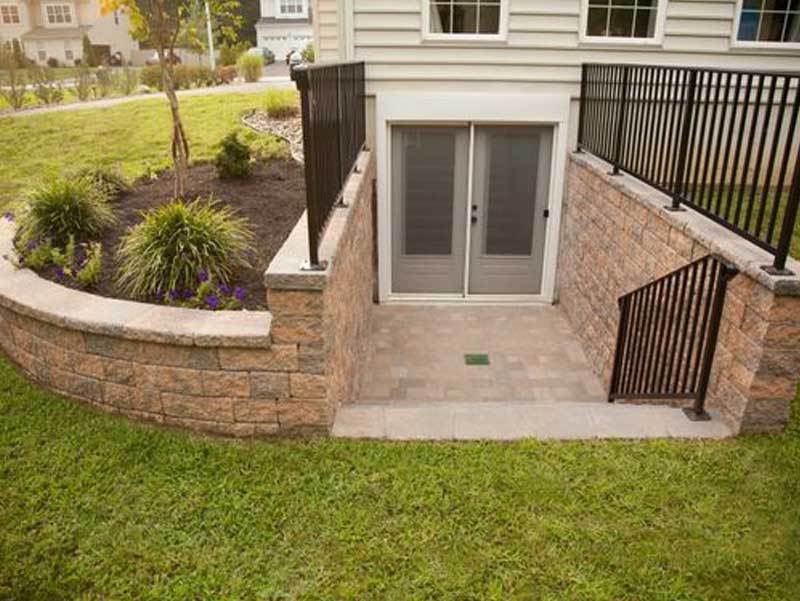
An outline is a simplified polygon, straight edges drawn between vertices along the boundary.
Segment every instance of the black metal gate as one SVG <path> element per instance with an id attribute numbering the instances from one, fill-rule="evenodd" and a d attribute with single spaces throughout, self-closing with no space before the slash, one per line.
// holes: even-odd
<path id="1" fill-rule="evenodd" d="M 693 399 L 694 405 L 684 410 L 691 420 L 709 419 L 704 407 L 723 309 L 728 281 L 738 273 L 737 269 L 716 255 L 708 255 L 619 298 L 620 319 L 609 398 L 609 402 L 619 399 Z"/>

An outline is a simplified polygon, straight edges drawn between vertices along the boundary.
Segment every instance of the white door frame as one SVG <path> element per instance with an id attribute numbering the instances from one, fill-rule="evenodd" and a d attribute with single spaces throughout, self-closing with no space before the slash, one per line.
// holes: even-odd
<path id="1" fill-rule="evenodd" d="M 473 302 L 554 303 L 565 164 L 568 148 L 570 98 L 568 94 L 428 93 L 378 93 L 376 97 L 377 206 L 379 299 L 380 303 L 403 302 Z M 536 295 L 469 295 L 466 287 L 463 294 L 407 294 L 393 293 L 391 289 L 392 276 L 391 167 L 390 138 L 392 124 L 424 124 L 462 123 L 466 122 L 478 124 L 552 125 L 554 129 L 550 192 L 547 206 L 550 214 L 547 224 L 543 266 L 542 291 Z M 470 160 L 469 171 L 471 176 L 472 164 Z"/>

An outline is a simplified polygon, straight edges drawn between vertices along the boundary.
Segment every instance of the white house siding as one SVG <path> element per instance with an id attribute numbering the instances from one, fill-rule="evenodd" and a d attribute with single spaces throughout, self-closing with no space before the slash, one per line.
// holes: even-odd
<path id="1" fill-rule="evenodd" d="M 491 43 L 422 41 L 422 0 L 339 0 L 344 10 L 352 10 L 353 36 L 353 58 L 367 62 L 367 87 L 369 96 L 381 91 L 437 91 L 446 85 L 448 91 L 472 91 L 569 93 L 573 99 L 573 121 L 576 121 L 581 62 L 631 63 L 785 70 L 800 70 L 800 51 L 768 48 L 731 48 L 731 37 L 736 11 L 736 0 L 669 0 L 667 8 L 663 42 L 659 45 L 625 45 L 583 43 L 579 41 L 580 0 L 510 0 L 507 41 Z M 338 42 L 331 37 L 336 28 L 332 27 L 320 42 L 333 49 Z M 322 6 L 334 5 L 331 0 L 317 0 Z M 576 127 L 572 127 L 572 139 L 576 137 Z"/>

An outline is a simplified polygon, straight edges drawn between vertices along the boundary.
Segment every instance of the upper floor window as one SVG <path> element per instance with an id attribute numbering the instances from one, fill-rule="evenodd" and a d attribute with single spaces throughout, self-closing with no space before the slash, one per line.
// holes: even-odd
<path id="1" fill-rule="evenodd" d="M 18 6 L 14 4 L 0 4 L 0 21 L 4 24 L 18 24 L 21 22 L 19 10 Z"/>
<path id="2" fill-rule="evenodd" d="M 71 5 L 65 4 L 49 4 L 45 6 L 46 17 L 48 24 L 69 24 L 73 22 Z"/>
<path id="3" fill-rule="evenodd" d="M 742 0 L 737 31 L 737 41 L 747 42 L 800 43 L 800 0 Z"/>
<path id="4" fill-rule="evenodd" d="M 426 37 L 432 37 L 437 38 L 445 36 L 462 37 L 475 36 L 479 39 L 496 38 L 504 35 L 506 16 L 504 12 L 507 8 L 507 1 L 499 0 L 424 0 L 425 28 Z"/>
<path id="5" fill-rule="evenodd" d="M 302 16 L 305 12 L 303 0 L 279 0 L 279 14 L 282 16 Z"/>
<path id="6" fill-rule="evenodd" d="M 606 41 L 642 41 L 649 42 L 656 41 L 660 36 L 660 19 L 663 13 L 663 0 L 584 0 L 585 7 L 584 12 L 583 37 L 590 39 L 602 39 Z"/>

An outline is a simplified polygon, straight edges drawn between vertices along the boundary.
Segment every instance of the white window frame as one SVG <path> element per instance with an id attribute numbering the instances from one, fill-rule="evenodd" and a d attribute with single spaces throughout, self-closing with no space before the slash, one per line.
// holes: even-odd
<path id="1" fill-rule="evenodd" d="M 283 12 L 281 8 L 282 0 L 275 0 L 275 13 L 276 19 L 304 19 L 308 17 L 308 2 L 304 0 L 299 0 L 301 5 L 301 11 L 295 13 Z"/>
<path id="2" fill-rule="evenodd" d="M 500 13 L 499 30 L 497 34 L 465 34 L 443 33 L 434 33 L 430 31 L 430 20 L 431 16 L 430 7 L 431 0 L 421 0 L 422 4 L 422 39 L 426 41 L 463 42 L 498 42 L 506 41 L 508 36 L 508 31 L 509 9 L 510 0 L 501 0 L 500 5 Z"/>
<path id="3" fill-rule="evenodd" d="M 800 42 L 792 42 L 754 41 L 739 41 L 738 34 L 743 8 L 743 0 L 736 0 L 735 12 L 733 24 L 733 28 L 731 34 L 731 48 L 754 48 L 765 49 L 788 50 L 796 50 L 800 49 Z"/>
<path id="4" fill-rule="evenodd" d="M 668 0 L 658 0 L 656 8 L 657 12 L 655 29 L 653 37 L 647 38 L 604 36 L 590 36 L 586 34 L 588 23 L 589 0 L 581 0 L 580 5 L 579 32 L 579 43 L 584 44 L 611 46 L 659 46 L 663 44 L 665 26 Z"/>
<path id="5" fill-rule="evenodd" d="M 64 28 L 75 27 L 77 24 L 77 17 L 75 7 L 72 2 L 58 1 L 41 3 L 41 9 L 44 26 L 48 28 Z M 68 23 L 65 19 L 64 23 L 50 22 L 47 10 L 50 6 L 68 7 L 70 19 Z"/>
<path id="6" fill-rule="evenodd" d="M 17 21 L 12 21 L 6 22 L 0 14 L 0 24 L 5 25 L 21 25 L 23 16 L 21 6 L 16 2 L 0 2 L 0 7 L 5 7 L 12 8 L 16 9 L 16 13 Z"/>

